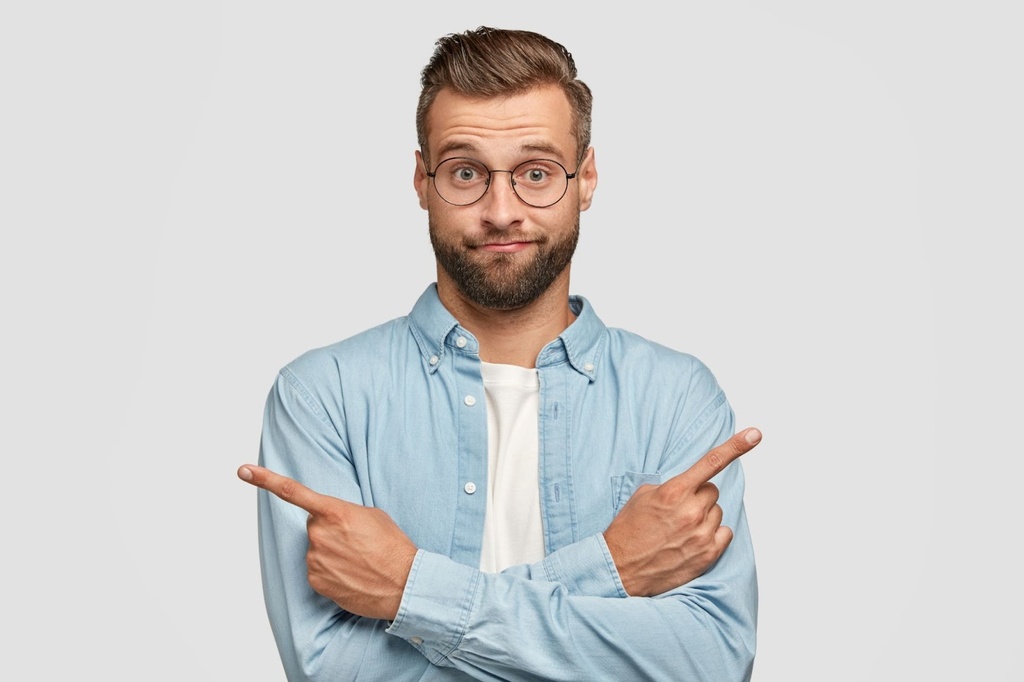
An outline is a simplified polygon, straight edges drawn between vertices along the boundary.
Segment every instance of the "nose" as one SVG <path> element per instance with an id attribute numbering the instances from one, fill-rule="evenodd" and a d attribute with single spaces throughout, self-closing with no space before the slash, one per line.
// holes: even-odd
<path id="1" fill-rule="evenodd" d="M 513 189 L 511 171 L 500 171 L 491 171 L 490 182 L 485 195 L 481 200 L 483 212 L 482 217 L 485 222 L 498 229 L 506 229 L 522 222 L 526 205 L 518 198 Z"/>

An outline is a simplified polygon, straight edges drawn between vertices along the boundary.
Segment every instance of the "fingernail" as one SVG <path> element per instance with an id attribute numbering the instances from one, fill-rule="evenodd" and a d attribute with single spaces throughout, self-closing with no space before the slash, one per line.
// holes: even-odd
<path id="1" fill-rule="evenodd" d="M 762 436 L 761 432 L 757 429 L 750 429 L 745 436 L 745 440 L 750 444 L 755 444 L 760 441 Z"/>
<path id="2" fill-rule="evenodd" d="M 250 482 L 253 477 L 252 471 L 248 468 L 243 466 L 239 468 L 238 473 L 239 478 L 245 481 Z"/>

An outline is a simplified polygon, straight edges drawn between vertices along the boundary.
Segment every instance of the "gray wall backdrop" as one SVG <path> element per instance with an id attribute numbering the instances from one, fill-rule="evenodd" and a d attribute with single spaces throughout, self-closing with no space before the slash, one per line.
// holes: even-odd
<path id="1" fill-rule="evenodd" d="M 588 297 L 604 320 L 700 357 L 714 370 L 735 406 L 740 426 L 761 426 L 765 441 L 744 460 L 762 596 L 756 682 L 964 679 L 1004 680 L 1019 672 L 1020 543 L 1021 303 L 1024 282 L 1018 257 L 1024 153 L 1020 16 L 1013 2 L 754 2 L 606 3 L 368 3 L 178 0 L 171 2 L 11 2 L 0 8 L 0 282 L 3 372 L 0 619 L 5 633 L 0 678 L 13 679 L 240 680 L 274 682 L 284 679 L 261 600 L 253 490 L 234 478 L 237 465 L 256 458 L 263 401 L 278 368 L 300 353 L 405 313 L 434 274 L 425 221 L 411 188 L 418 75 L 438 36 L 484 24 L 541 31 L 568 45 L 596 96 L 593 139 L 601 179 L 573 271 L 573 290 Z"/>

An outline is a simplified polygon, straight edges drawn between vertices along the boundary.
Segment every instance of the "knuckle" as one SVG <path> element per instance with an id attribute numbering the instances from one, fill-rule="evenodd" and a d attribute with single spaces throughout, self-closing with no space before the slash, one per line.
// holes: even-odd
<path id="1" fill-rule="evenodd" d="M 319 593 L 322 593 L 326 586 L 323 580 L 317 575 L 311 571 L 308 575 L 308 580 L 310 585 L 313 590 Z"/>
<path id="2" fill-rule="evenodd" d="M 701 537 L 702 543 L 703 553 L 707 556 L 713 557 L 718 553 L 719 549 L 714 532 L 709 532 Z"/>
<path id="3" fill-rule="evenodd" d="M 679 517 L 682 525 L 689 527 L 697 526 L 701 524 L 705 517 L 704 510 L 694 506 L 689 506 L 681 509 Z"/>
<path id="4" fill-rule="evenodd" d="M 646 489 L 645 492 L 651 494 L 656 499 L 665 503 L 675 503 L 679 498 L 682 493 L 680 489 L 674 486 L 664 485 L 646 484 L 639 489 Z"/>
<path id="5" fill-rule="evenodd" d="M 288 479 L 281 483 L 278 489 L 278 495 L 283 499 L 292 500 L 297 492 L 297 486 L 296 482 Z"/>
<path id="6" fill-rule="evenodd" d="M 726 463 L 726 459 L 722 455 L 721 451 L 717 449 L 707 452 L 706 459 L 709 469 L 717 473 L 723 469 Z"/>

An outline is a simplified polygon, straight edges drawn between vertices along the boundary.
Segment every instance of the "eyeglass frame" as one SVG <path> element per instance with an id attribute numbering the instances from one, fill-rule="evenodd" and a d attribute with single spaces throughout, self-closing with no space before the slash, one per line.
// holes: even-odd
<path id="1" fill-rule="evenodd" d="M 431 178 L 436 193 L 442 200 L 451 205 L 459 207 L 471 206 L 484 198 L 490 189 L 493 173 L 500 172 L 510 173 L 510 186 L 514 194 L 522 203 L 534 208 L 548 208 L 558 203 L 563 199 L 567 192 L 570 180 L 576 178 L 584 158 L 580 159 L 575 170 L 570 174 L 562 164 L 554 159 L 541 158 L 525 160 L 510 170 L 489 169 L 483 161 L 470 157 L 460 157 L 448 157 L 437 163 L 433 171 L 425 171 L 426 176 Z M 566 180 L 562 195 L 551 203 L 541 206 L 534 205 L 525 200 L 515 189 L 516 184 L 513 178 L 515 171 L 522 166 L 539 161 L 552 162 L 564 171 Z M 484 192 L 474 201 L 464 204 L 455 203 L 445 198 L 436 185 L 436 175 L 438 168 L 445 163 L 454 160 L 466 160 L 480 165 L 488 174 Z"/>

